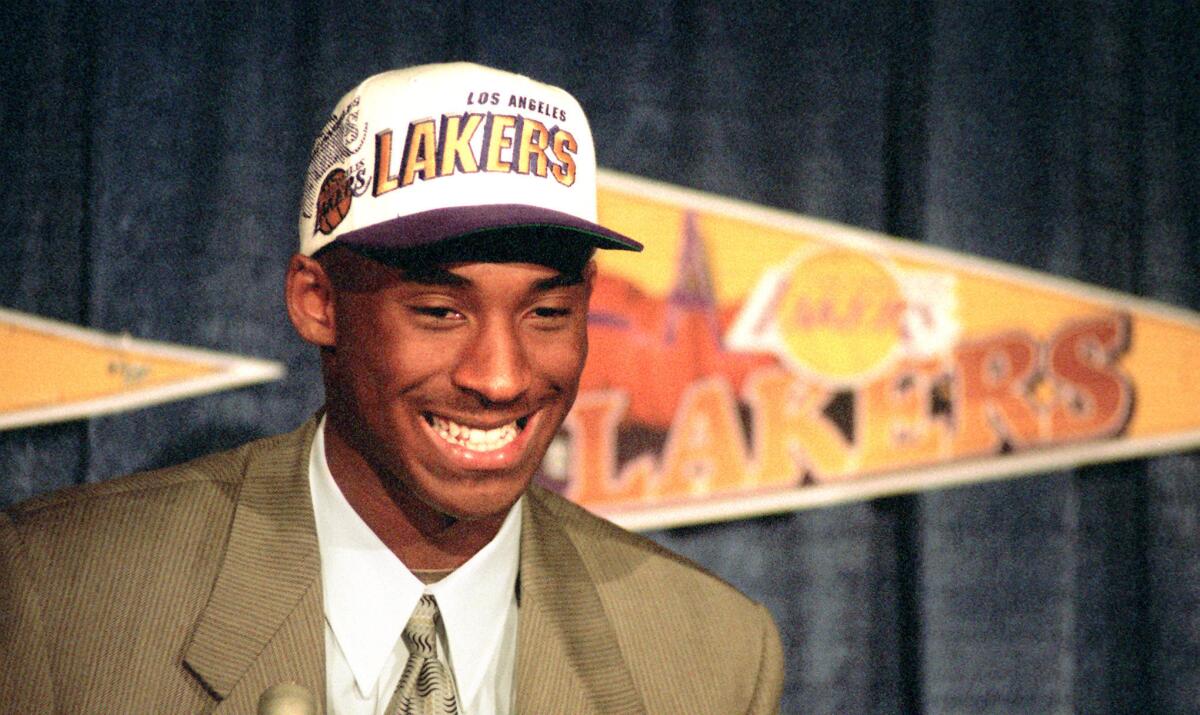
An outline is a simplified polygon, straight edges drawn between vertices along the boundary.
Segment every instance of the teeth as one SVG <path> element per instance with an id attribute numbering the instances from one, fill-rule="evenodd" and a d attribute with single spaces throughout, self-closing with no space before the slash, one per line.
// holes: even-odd
<path id="1" fill-rule="evenodd" d="M 473 451 L 491 451 L 505 446 L 513 441 L 519 432 L 517 421 L 489 430 L 469 427 L 432 414 L 428 421 L 436 433 L 447 441 L 464 447 Z"/>

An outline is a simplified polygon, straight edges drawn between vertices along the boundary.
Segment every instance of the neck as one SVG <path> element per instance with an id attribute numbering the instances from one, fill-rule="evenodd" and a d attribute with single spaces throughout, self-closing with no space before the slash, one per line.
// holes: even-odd
<path id="1" fill-rule="evenodd" d="M 480 519 L 460 519 L 441 512 L 418 498 L 398 477 L 386 474 L 373 467 L 360 451 L 344 438 L 332 420 L 326 419 L 324 445 L 329 469 L 337 486 L 354 510 L 390 550 L 411 570 L 452 570 L 464 563 L 491 541 L 503 523 L 507 513 Z"/>

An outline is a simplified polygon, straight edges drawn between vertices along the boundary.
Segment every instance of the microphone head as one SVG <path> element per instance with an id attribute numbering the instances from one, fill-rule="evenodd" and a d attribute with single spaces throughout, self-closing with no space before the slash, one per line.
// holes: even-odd
<path id="1" fill-rule="evenodd" d="M 258 702 L 257 715 L 316 715 L 317 711 L 315 701 L 310 691 L 303 686 L 293 683 L 280 683 L 270 687 L 262 693 Z"/>

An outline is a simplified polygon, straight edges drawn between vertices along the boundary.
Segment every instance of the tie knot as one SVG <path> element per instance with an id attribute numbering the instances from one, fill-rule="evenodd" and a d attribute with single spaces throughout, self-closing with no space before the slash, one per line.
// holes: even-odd
<path id="1" fill-rule="evenodd" d="M 404 639 L 411 653 L 423 657 L 436 658 L 436 625 L 439 618 L 439 611 L 434 597 L 428 593 L 421 597 L 410 618 L 403 632 Z"/>

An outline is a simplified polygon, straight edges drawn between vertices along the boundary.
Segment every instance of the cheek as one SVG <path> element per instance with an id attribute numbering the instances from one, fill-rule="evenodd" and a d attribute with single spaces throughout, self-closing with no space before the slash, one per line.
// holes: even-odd
<path id="1" fill-rule="evenodd" d="M 536 373 L 563 388 L 573 388 L 578 382 L 585 362 L 587 351 L 586 333 L 581 332 L 564 339 L 546 341 L 531 348 L 530 359 Z"/>
<path id="2" fill-rule="evenodd" d="M 368 404 L 388 401 L 425 382 L 440 371 L 453 350 L 452 346 L 431 344 L 428 340 L 418 340 L 397 326 L 377 321 L 372 323 L 357 324 L 354 331 L 349 331 L 340 345 L 337 358 L 343 374 L 352 386 L 356 399 Z"/>

